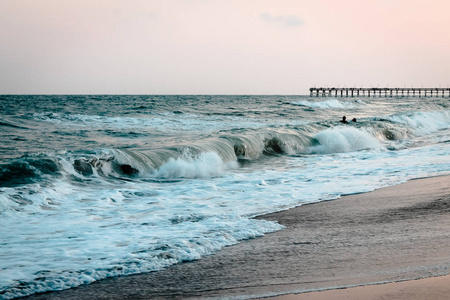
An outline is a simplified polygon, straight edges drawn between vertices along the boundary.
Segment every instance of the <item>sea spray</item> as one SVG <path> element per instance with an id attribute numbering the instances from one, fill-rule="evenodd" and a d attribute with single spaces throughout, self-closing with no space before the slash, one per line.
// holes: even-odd
<path id="1" fill-rule="evenodd" d="M 346 126 L 339 126 L 320 132 L 314 136 L 313 146 L 311 148 L 311 153 L 317 153 L 324 154 L 356 151 L 370 149 L 382 149 L 382 146 L 377 139 L 365 130 Z"/>
<path id="2" fill-rule="evenodd" d="M 207 152 L 205 153 L 201 153 L 198 157 L 194 158 L 187 155 L 182 156 L 176 159 L 172 158 L 165 164 L 158 169 L 153 175 L 158 178 L 206 178 L 220 175 L 227 169 L 237 168 L 238 166 L 236 161 L 232 161 L 225 163 L 216 152 Z"/>
<path id="3" fill-rule="evenodd" d="M 443 129 L 448 129 L 450 122 L 450 111 L 430 111 L 426 112 L 416 112 L 404 114 L 397 114 L 387 117 L 386 119 L 394 123 L 401 124 L 405 126 L 411 130 L 414 134 L 419 135 L 426 135 L 437 131 Z"/>

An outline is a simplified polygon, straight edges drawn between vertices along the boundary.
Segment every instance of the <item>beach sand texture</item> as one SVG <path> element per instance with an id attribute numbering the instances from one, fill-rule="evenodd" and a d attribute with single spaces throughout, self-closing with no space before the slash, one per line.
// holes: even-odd
<path id="1" fill-rule="evenodd" d="M 430 277 L 450 274 L 450 175 L 416 180 L 368 193 L 346 196 L 336 200 L 317 203 L 262 216 L 257 218 L 277 221 L 286 226 L 284 230 L 255 239 L 245 241 L 197 261 L 179 264 L 158 272 L 106 279 L 89 285 L 63 291 L 31 296 L 27 299 L 156 299 L 225 298 L 243 299 L 304 292 L 341 287 Z M 441 277 L 436 292 L 449 281 L 446 277 Z M 345 294 L 352 289 L 332 291 Z M 370 289 L 388 285 L 362 287 Z M 329 299 L 325 298 L 300 298 L 305 299 Z M 315 293 L 302 294 L 309 297 Z M 436 296 L 432 299 L 443 299 Z"/>
<path id="2" fill-rule="evenodd" d="M 430 278 L 375 285 L 368 285 L 343 289 L 337 289 L 315 292 L 287 295 L 265 299 L 278 300 L 326 300 L 330 299 L 353 300 L 357 300 L 361 299 L 368 300 L 442 300 L 449 299 L 450 291 L 450 276 L 442 276 Z"/>

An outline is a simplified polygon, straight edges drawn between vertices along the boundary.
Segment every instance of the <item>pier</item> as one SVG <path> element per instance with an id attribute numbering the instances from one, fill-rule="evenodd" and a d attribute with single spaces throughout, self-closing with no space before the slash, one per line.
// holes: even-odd
<path id="1" fill-rule="evenodd" d="M 321 87 L 319 88 L 310 88 L 310 96 L 323 97 L 329 96 L 340 97 L 400 97 L 404 96 L 433 97 L 431 96 L 440 97 L 450 97 L 450 88 L 334 88 L 336 87 L 329 88 L 325 88 Z"/>

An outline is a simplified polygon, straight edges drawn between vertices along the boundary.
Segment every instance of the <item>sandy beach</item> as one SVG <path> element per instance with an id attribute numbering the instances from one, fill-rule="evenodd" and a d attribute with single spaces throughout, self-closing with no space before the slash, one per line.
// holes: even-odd
<path id="1" fill-rule="evenodd" d="M 448 299 L 450 294 L 450 275 L 442 276 L 430 278 L 374 285 L 368 285 L 350 288 L 340 289 L 335 289 L 323 291 L 297 294 L 292 294 L 265 299 L 280 300 L 319 300 L 336 299 L 355 300 L 359 299 L 372 300 L 393 299 L 406 300 L 441 300 Z"/>
<path id="2" fill-rule="evenodd" d="M 197 261 L 182 263 L 159 272 L 107 279 L 88 285 L 68 290 L 31 296 L 26 299 L 157 299 L 222 298 L 242 299 L 268 297 L 277 295 L 300 293 L 304 294 L 283 296 L 278 299 L 429 299 L 439 299 L 448 294 L 449 277 L 434 277 L 450 274 L 450 179 L 450 175 L 430 178 L 412 180 L 406 183 L 363 194 L 345 196 L 340 199 L 303 206 L 259 217 L 261 219 L 277 221 L 287 227 L 284 230 L 255 239 L 245 241 Z M 377 285 L 366 284 L 393 282 L 403 282 Z M 403 281 L 430 277 L 434 278 L 410 281 Z M 423 296 L 412 298 L 411 293 Z M 345 289 L 341 287 L 366 286 Z M 364 294 L 350 295 L 354 291 Z M 318 290 L 330 290 L 323 292 L 313 293 Z"/>

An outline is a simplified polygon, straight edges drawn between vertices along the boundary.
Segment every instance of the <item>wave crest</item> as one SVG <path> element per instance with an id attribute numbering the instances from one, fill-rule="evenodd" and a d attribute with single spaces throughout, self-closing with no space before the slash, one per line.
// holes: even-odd
<path id="1" fill-rule="evenodd" d="M 339 153 L 357 151 L 368 149 L 380 149 L 381 145 L 377 139 L 367 131 L 353 127 L 339 126 L 340 127 L 331 128 L 318 133 L 314 137 L 313 143 L 316 144 L 311 147 L 311 153 L 318 154 L 322 154 Z"/>
<path id="2" fill-rule="evenodd" d="M 307 100 L 296 102 L 295 104 L 300 106 L 304 106 L 312 108 L 326 109 L 333 108 L 353 108 L 357 107 L 357 102 L 344 101 L 340 101 L 336 99 L 330 99 L 325 101 L 315 102 L 307 101 Z"/>
<path id="3" fill-rule="evenodd" d="M 238 168 L 237 162 L 233 161 L 225 163 L 216 152 L 207 152 L 205 153 L 201 153 L 198 157 L 194 158 L 187 155 L 174 159 L 174 158 L 169 159 L 169 161 L 154 172 L 153 176 L 159 178 L 205 178 L 218 176 L 228 169 Z"/>
<path id="4" fill-rule="evenodd" d="M 388 121 L 406 126 L 412 130 L 416 135 L 426 135 L 444 129 L 449 128 L 450 124 L 450 111 L 431 111 L 427 112 L 417 112 L 406 114 L 397 114 L 386 118 Z"/>

